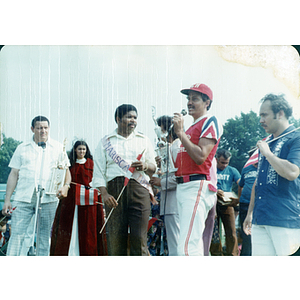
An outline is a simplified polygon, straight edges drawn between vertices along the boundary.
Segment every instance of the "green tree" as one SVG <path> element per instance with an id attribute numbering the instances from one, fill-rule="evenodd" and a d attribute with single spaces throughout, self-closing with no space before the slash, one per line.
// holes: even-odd
<path id="1" fill-rule="evenodd" d="M 241 112 L 241 116 L 233 118 L 227 120 L 223 128 L 224 130 L 223 134 L 220 141 L 219 148 L 223 148 L 228 150 L 231 152 L 232 156 L 230 163 L 230 165 L 236 168 L 241 172 L 243 167 L 245 163 L 249 157 L 248 152 L 251 149 L 256 145 L 257 141 L 267 136 L 264 129 L 260 125 L 259 120 L 259 116 L 255 112 L 251 111 L 248 114 L 242 113 Z"/>
<path id="2" fill-rule="evenodd" d="M 4 134 L 3 135 L 3 142 L 4 142 L 0 149 L 0 183 L 6 183 L 10 170 L 8 166 L 9 163 L 12 156 L 14 152 L 17 147 L 21 142 L 17 141 L 12 138 L 6 138 Z"/>
<path id="3" fill-rule="evenodd" d="M 236 168 L 241 172 L 244 165 L 249 158 L 248 151 L 256 145 L 257 141 L 269 135 L 265 131 L 261 126 L 259 122 L 260 118 L 255 112 L 251 111 L 248 114 L 242 113 L 241 112 L 241 116 L 233 118 L 227 120 L 223 128 L 224 130 L 223 134 L 220 141 L 219 148 L 223 148 L 228 150 L 231 152 L 232 156 L 230 163 L 230 165 Z M 292 116 L 289 121 L 292 125 L 293 123 L 296 128 L 300 127 L 300 120 L 297 120 Z"/>
<path id="4" fill-rule="evenodd" d="M 298 120 L 297 120 L 293 117 L 292 116 L 289 120 L 289 122 L 295 126 L 295 128 L 296 128 L 300 127 L 300 119 Z"/>

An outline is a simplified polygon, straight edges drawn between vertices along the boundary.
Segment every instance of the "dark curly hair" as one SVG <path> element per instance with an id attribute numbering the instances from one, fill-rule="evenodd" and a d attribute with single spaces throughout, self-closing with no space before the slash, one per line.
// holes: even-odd
<path id="1" fill-rule="evenodd" d="M 292 116 L 293 110 L 289 103 L 287 101 L 284 97 L 286 95 L 282 94 L 278 95 L 272 94 L 267 94 L 266 96 L 262 98 L 260 102 L 263 103 L 268 100 L 271 102 L 271 108 L 275 116 L 275 119 L 277 113 L 282 110 L 284 113 L 287 119 Z"/>

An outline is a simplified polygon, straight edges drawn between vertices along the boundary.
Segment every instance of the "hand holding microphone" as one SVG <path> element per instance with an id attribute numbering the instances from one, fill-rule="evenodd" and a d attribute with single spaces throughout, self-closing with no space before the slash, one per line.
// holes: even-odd
<path id="1" fill-rule="evenodd" d="M 182 117 L 186 115 L 187 113 L 186 109 L 182 109 L 181 112 L 182 113 L 174 113 L 173 122 L 171 126 L 170 127 L 168 132 L 172 132 L 171 131 L 174 125 L 174 123 L 177 123 L 182 121 L 182 129 L 183 127 L 183 121 Z"/>

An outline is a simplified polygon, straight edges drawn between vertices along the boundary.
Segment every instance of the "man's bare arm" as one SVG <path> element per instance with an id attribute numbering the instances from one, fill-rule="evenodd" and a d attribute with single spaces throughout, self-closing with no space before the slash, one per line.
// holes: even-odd
<path id="1" fill-rule="evenodd" d="M 19 175 L 19 169 L 16 169 L 12 168 L 7 181 L 6 193 L 5 197 L 5 201 L 3 206 L 2 213 L 5 215 L 9 215 L 9 211 L 12 209 L 10 200 L 13 193 L 17 184 L 18 179 Z"/>
<path id="2" fill-rule="evenodd" d="M 245 219 L 243 224 L 243 228 L 244 232 L 248 235 L 251 234 L 252 218 L 255 201 L 255 191 L 256 179 L 253 185 L 251 194 L 250 203 L 248 209 L 247 215 Z"/>
<path id="3" fill-rule="evenodd" d="M 203 164 L 206 159 L 213 148 L 215 146 L 216 140 L 212 139 L 204 138 L 200 138 L 198 144 L 196 144 L 192 143 L 186 134 L 183 127 L 183 122 L 184 124 L 183 118 L 181 114 L 175 113 L 174 116 L 173 120 L 175 133 L 176 133 L 182 144 L 189 155 L 196 164 L 199 165 Z"/>

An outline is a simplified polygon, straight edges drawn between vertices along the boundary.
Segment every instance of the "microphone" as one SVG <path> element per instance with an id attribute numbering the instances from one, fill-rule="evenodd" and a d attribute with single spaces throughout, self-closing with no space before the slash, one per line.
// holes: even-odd
<path id="1" fill-rule="evenodd" d="M 187 113 L 186 109 L 182 109 L 181 113 L 184 117 Z"/>
<path id="2" fill-rule="evenodd" d="M 184 116 L 188 113 L 187 112 L 186 109 L 182 109 L 181 111 L 181 115 Z M 174 125 L 175 124 L 171 124 L 170 129 L 169 127 L 168 133 L 170 133 Z"/>

